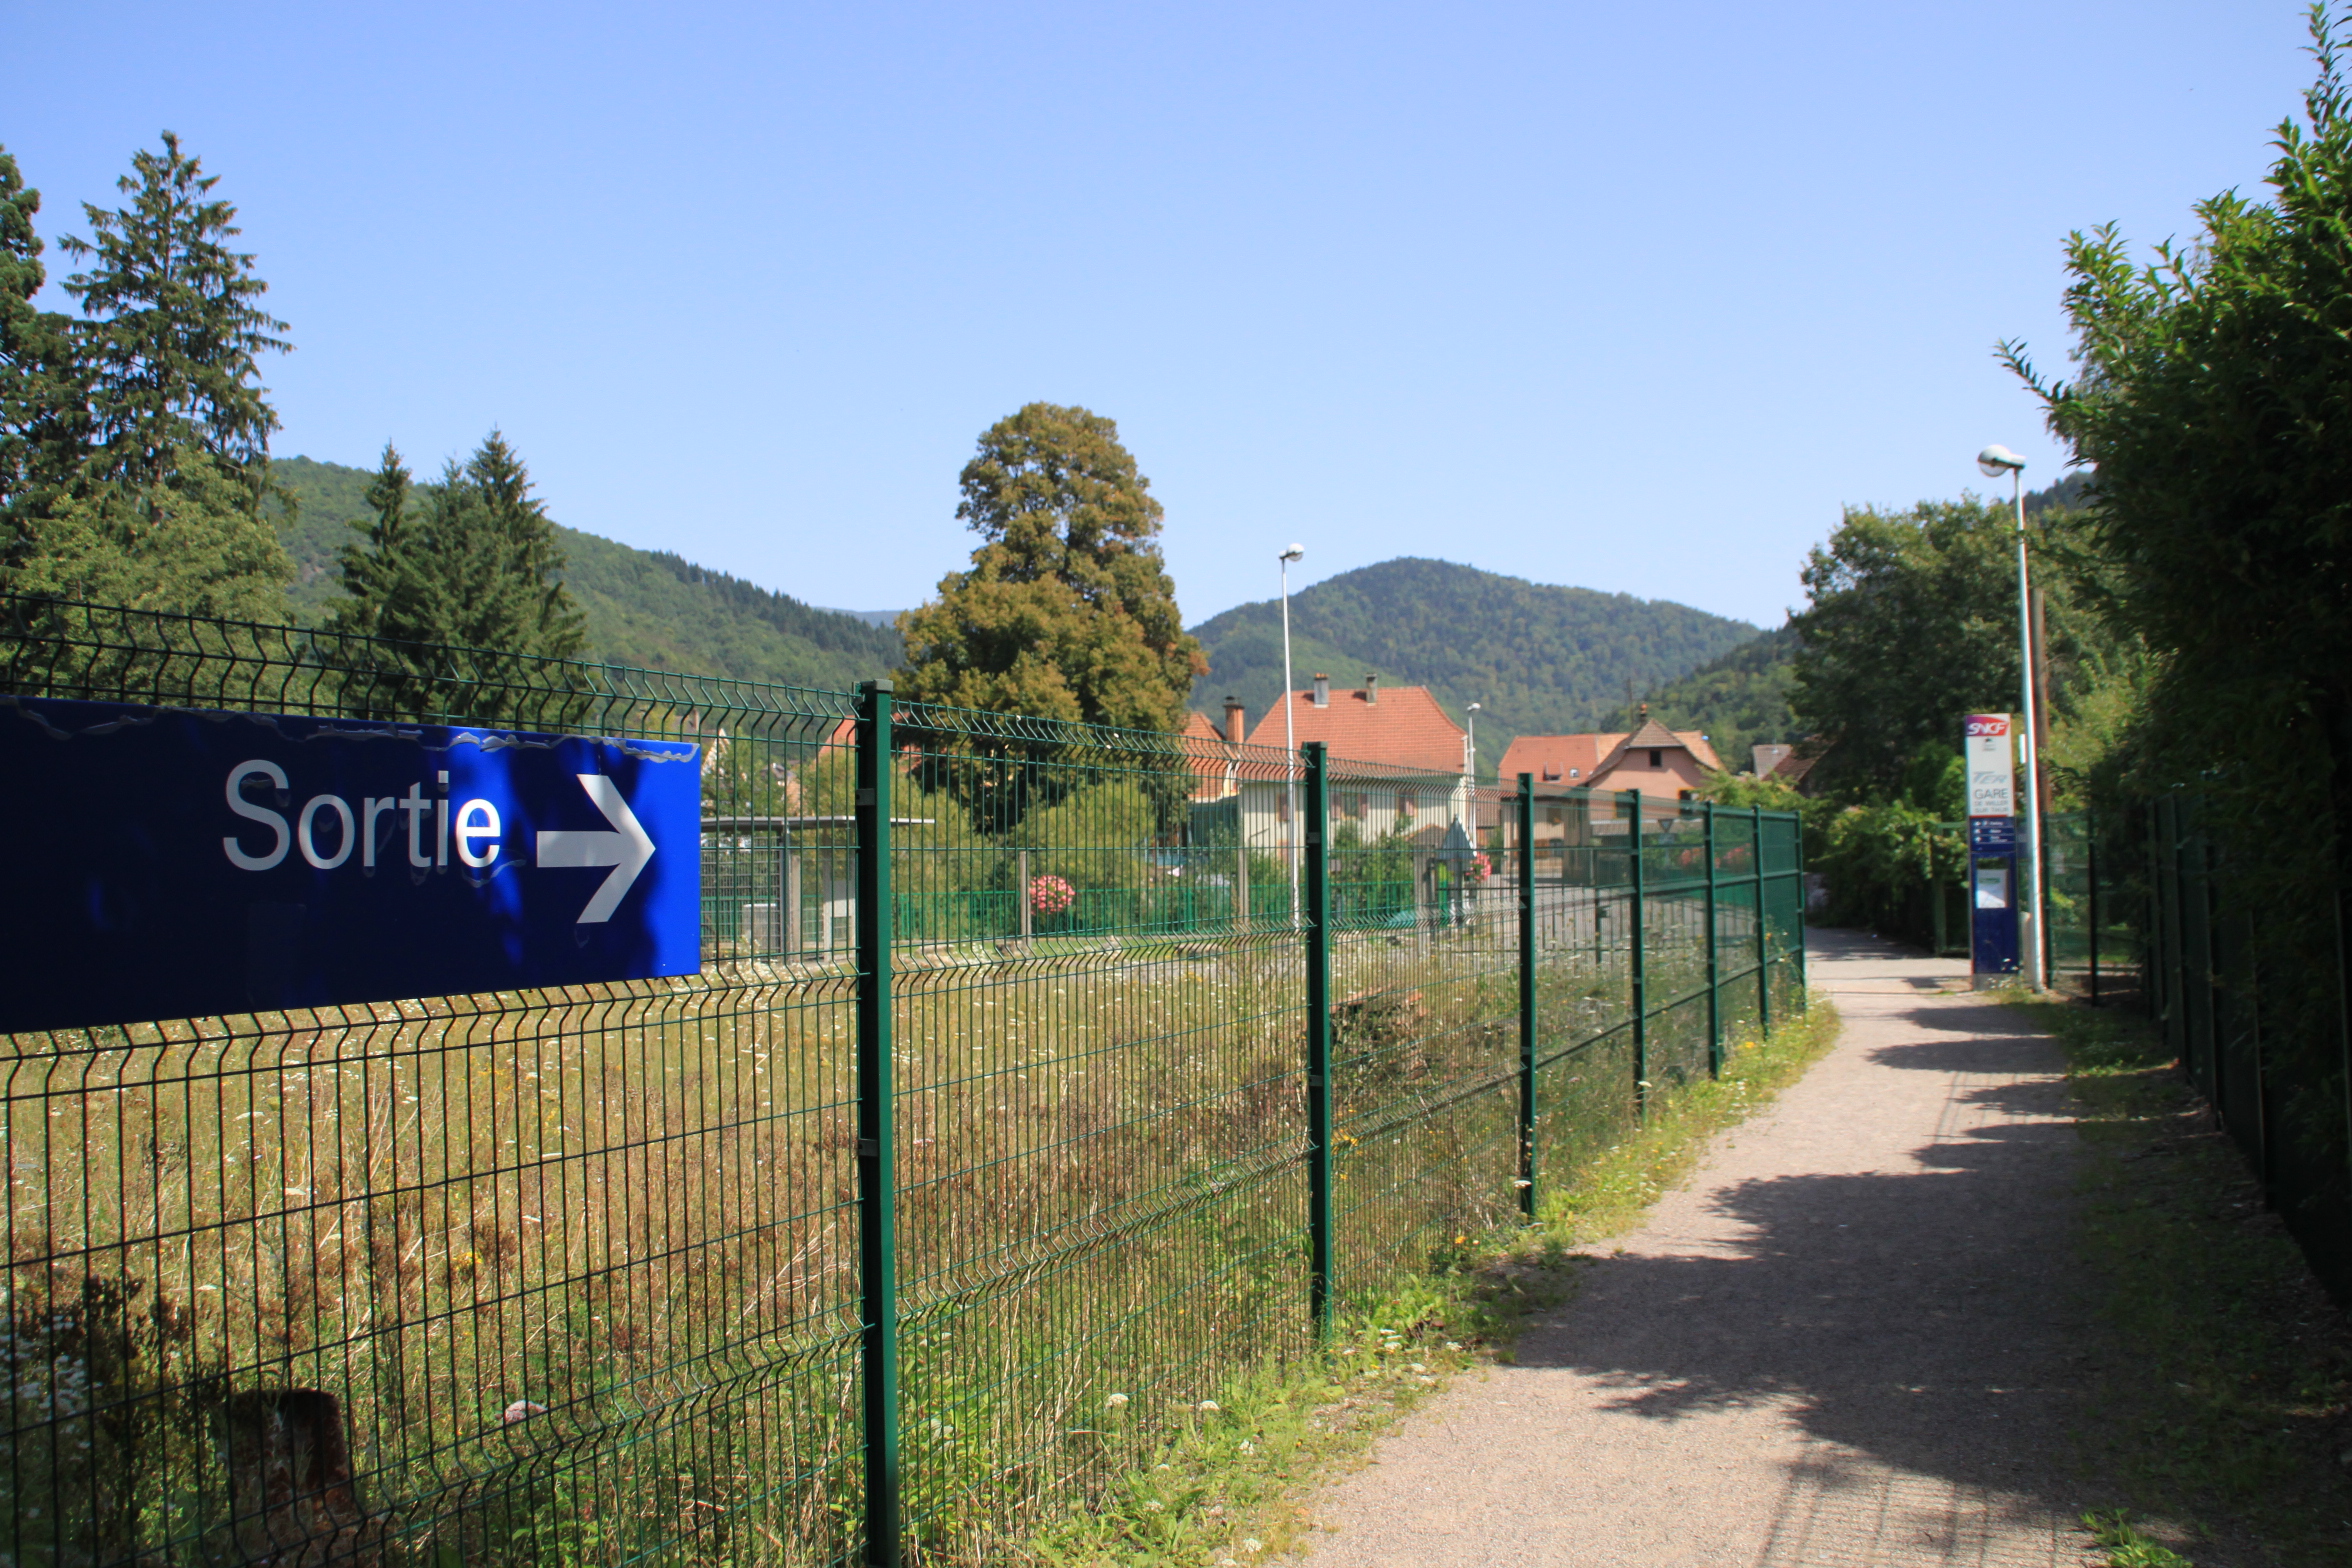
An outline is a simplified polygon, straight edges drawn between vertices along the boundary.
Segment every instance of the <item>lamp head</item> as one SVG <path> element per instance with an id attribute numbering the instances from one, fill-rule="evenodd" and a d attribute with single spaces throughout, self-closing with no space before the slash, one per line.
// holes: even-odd
<path id="1" fill-rule="evenodd" d="M 1303 558 L 1304 551 L 1302 545 L 1293 542 L 1279 555 L 1279 560 L 1286 563 L 1295 562 Z"/>
<path id="2" fill-rule="evenodd" d="M 1994 444 L 1986 447 L 1978 456 L 1977 463 L 1980 470 L 1986 477 L 1995 478 L 2020 470 L 2026 465 L 2025 460 L 2004 446 Z"/>
<path id="3" fill-rule="evenodd" d="M 1482 704 L 1477 702 L 1473 702 L 1467 705 L 1467 712 L 1474 713 L 1482 710 Z"/>

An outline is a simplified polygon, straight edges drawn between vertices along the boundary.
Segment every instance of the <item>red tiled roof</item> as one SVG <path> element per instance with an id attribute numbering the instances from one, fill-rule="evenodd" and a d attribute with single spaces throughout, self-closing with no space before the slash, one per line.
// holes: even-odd
<path id="1" fill-rule="evenodd" d="M 1602 757 L 1624 738 L 1621 734 L 1584 733 L 1565 735 L 1522 735 L 1511 740 L 1500 762 L 1500 777 L 1506 787 L 1515 787 L 1519 773 L 1531 774 L 1537 782 L 1579 787 L 1588 784 Z"/>
<path id="2" fill-rule="evenodd" d="M 1713 771 L 1722 771 L 1721 764 L 1702 732 L 1673 732 L 1654 719 L 1646 719 L 1636 731 L 1624 736 L 1600 764 L 1601 772 L 1609 771 L 1624 753 L 1636 750 L 1679 748 L 1687 750 L 1704 766 Z"/>
<path id="3" fill-rule="evenodd" d="M 1513 786 L 1519 773 L 1531 773 L 1539 785 L 1547 783 L 1575 787 L 1587 787 L 1620 751 L 1646 747 L 1681 747 L 1707 768 L 1721 770 L 1721 764 L 1703 732 L 1673 732 L 1651 719 L 1635 732 L 1590 732 L 1578 734 L 1516 737 L 1505 751 L 1499 775 L 1506 786 Z"/>
<path id="4" fill-rule="evenodd" d="M 1288 694 L 1296 743 L 1318 742 L 1326 744 L 1333 759 L 1371 762 L 1428 772 L 1460 775 L 1464 770 L 1464 731 L 1452 722 L 1426 688 L 1415 686 L 1381 686 L 1373 703 L 1362 688 L 1333 688 L 1327 708 L 1314 706 L 1311 688 Z M 1278 702 L 1250 732 L 1250 744 L 1280 747 L 1284 742 L 1283 707 Z"/>
<path id="5" fill-rule="evenodd" d="M 1189 712 L 1182 736 L 1183 749 L 1196 779 L 1194 799 L 1220 798 L 1225 792 L 1228 767 L 1229 747 L 1214 721 L 1203 713 Z"/>

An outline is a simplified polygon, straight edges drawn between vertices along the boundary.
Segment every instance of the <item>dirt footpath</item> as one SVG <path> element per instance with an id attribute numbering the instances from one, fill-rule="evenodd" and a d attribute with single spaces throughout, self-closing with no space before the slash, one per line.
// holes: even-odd
<path id="1" fill-rule="evenodd" d="M 1379 1447 L 1372 1465 L 1323 1494 L 1310 1560 L 1320 1568 L 1511 1564 L 1803 1568 L 2072 1565 L 2089 1560 L 2067 1471 L 2064 1389 L 2075 1343 L 2068 1240 L 2077 1147 L 2055 1044 L 1965 992 L 1965 963 L 1912 959 L 1871 940 L 1815 932 L 1810 978 L 1833 994 L 1847 1022 L 1840 1045 L 1768 1113 L 1724 1136 L 1689 1186 L 1662 1199 L 1645 1227 L 1587 1265 L 1577 1297 L 1524 1336 L 1517 1363 L 1452 1387 Z"/>

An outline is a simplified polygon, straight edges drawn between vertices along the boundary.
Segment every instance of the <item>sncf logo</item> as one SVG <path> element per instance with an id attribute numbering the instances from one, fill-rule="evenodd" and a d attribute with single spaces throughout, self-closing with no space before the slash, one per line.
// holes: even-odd
<path id="1" fill-rule="evenodd" d="M 1967 719 L 1967 735 L 1971 737 L 2004 737 L 2010 733 L 2010 721 L 2007 715 L 1974 715 Z"/>

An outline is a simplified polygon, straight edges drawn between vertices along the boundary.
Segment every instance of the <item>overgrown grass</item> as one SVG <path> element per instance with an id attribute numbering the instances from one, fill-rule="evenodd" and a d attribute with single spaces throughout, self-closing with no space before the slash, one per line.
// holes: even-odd
<path id="1" fill-rule="evenodd" d="M 2352 1341 L 2343 1314 L 2322 1295 L 2295 1243 L 2267 1208 L 2237 1149 L 2219 1132 L 2143 1019 L 2064 1003 L 2020 1001 L 2017 1005 L 2065 1046 L 2088 1151 L 2081 1245 L 2103 1341 L 2088 1361 L 2086 1439 L 2093 1471 L 2111 1477 L 2152 1530 L 2200 1561 L 2341 1565 L 2352 1550 Z M 2118 1568 L 2179 1562 L 2116 1509 L 2088 1521 Z"/>
<path id="2" fill-rule="evenodd" d="M 1841 1022 L 1832 1004 L 1817 995 L 1809 1011 L 1762 1038 L 1752 1030 L 1729 1041 L 1721 1079 L 1699 1079 L 1653 1094 L 1648 1119 L 1579 1163 L 1556 1172 L 1535 1224 L 1465 1237 L 1453 1260 L 1437 1272 L 1403 1277 L 1339 1327 L 1326 1349 L 1285 1365 L 1265 1365 L 1233 1380 L 1176 1426 L 1144 1467 L 1125 1476 L 1088 1512 L 1048 1527 L 1002 1560 L 1077 1568 L 1171 1568 L 1176 1565 L 1244 1565 L 1293 1549 L 1314 1524 L 1302 1494 L 1331 1471 L 1365 1454 L 1374 1440 L 1454 1375 L 1508 1356 L 1527 1320 L 1572 1296 L 1581 1259 L 1577 1249 L 1633 1228 L 1656 1199 L 1691 1173 L 1716 1134 L 1763 1109 L 1835 1043 Z"/>
<path id="3" fill-rule="evenodd" d="M 0 1514 L 30 1519 L 9 1559 L 41 1568 L 187 1552 L 259 1508 L 214 1435 L 247 1395 L 332 1396 L 388 1560 L 459 1564 L 826 1561 L 853 1551 L 863 1498 L 858 1458 L 852 988 L 844 964 L 719 960 L 693 981 L 174 1025 L 68 1041 L 20 1040 L 0 1128 L 17 1159 L 0 1353 L 13 1371 Z M 1318 1349 L 1306 1325 L 1304 963 L 1297 936 L 1262 929 L 1184 944 L 902 949 L 894 991 L 903 1467 L 909 1554 L 942 1568 L 1034 1561 L 1168 1561 L 1278 1547 L 1297 1526 L 1285 1489 L 1567 1290 L 1570 1245 L 1635 1212 L 1721 1126 L 1801 1064 L 1819 1020 L 1753 1050 L 1754 981 L 1721 975 L 1730 1073 L 1707 1083 L 1705 926 L 1691 897 L 1658 893 L 1646 920 L 1650 1123 L 1635 1123 L 1624 889 L 1546 888 L 1537 994 L 1552 1057 L 1541 1080 L 1542 1191 L 1592 1190 L 1527 1230 L 1516 1220 L 1518 1037 L 1516 931 L 1490 907 L 1453 926 L 1346 930 L 1331 946 L 1336 1274 L 1355 1316 Z"/>

